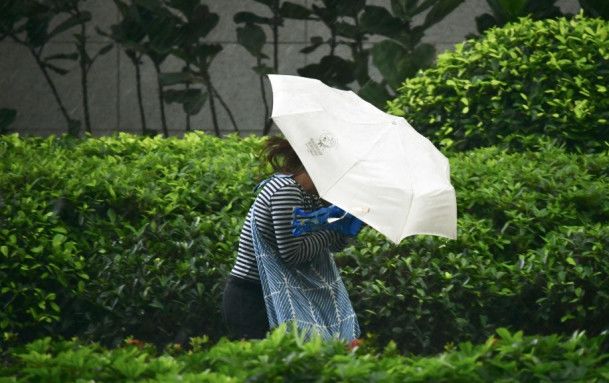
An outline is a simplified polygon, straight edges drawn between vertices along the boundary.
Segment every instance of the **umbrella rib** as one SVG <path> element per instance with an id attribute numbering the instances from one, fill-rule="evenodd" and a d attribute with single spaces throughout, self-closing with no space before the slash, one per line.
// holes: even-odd
<path id="1" fill-rule="evenodd" d="M 343 172 L 340 177 L 338 177 L 334 183 L 324 191 L 324 195 L 328 193 L 337 183 L 341 181 L 350 170 L 356 165 L 361 162 L 361 158 L 363 158 L 364 157 L 374 149 L 380 141 L 386 134 L 387 133 L 379 135 L 379 136 L 376 141 L 372 144 L 370 148 L 365 154 L 360 156 L 352 165 Z"/>
<path id="2" fill-rule="evenodd" d="M 396 240 L 398 244 L 401 240 L 404 234 L 404 230 L 408 221 L 408 219 L 412 210 L 412 206 L 414 197 L 414 193 L 412 187 L 412 183 L 410 183 L 410 197 L 411 195 L 410 203 L 410 207 L 407 212 L 404 218 L 402 225 L 401 224 L 400 237 Z M 399 132 L 396 130 L 401 128 L 397 125 L 392 125 L 394 129 L 393 130 L 394 133 L 398 133 L 395 135 L 399 136 Z M 404 148 L 402 139 L 400 138 L 399 140 L 399 144 L 402 150 L 402 152 L 405 152 L 405 148 Z"/>

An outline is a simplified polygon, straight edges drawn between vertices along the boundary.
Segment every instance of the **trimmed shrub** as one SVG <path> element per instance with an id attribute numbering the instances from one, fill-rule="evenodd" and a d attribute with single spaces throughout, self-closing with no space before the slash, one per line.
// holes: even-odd
<path id="1" fill-rule="evenodd" d="M 18 333 L 22 341 L 45 334 L 76 335 L 115 346 L 127 335 L 159 344 L 184 341 L 190 336 L 205 333 L 215 340 L 224 334 L 219 314 L 221 289 L 235 258 L 239 231 L 246 213 L 254 197 L 253 186 L 270 172 L 256 155 L 264 139 L 254 137 L 219 139 L 201 134 L 186 135 L 184 139 L 154 139 L 125 135 L 78 141 L 67 139 L 22 139 L 15 135 L 0 138 L 0 190 L 6 214 L 0 222 L 0 244 L 11 242 L 11 233 L 21 241 L 0 252 L 1 305 L 11 309 L 3 311 L 3 331 Z M 446 343 L 467 340 L 483 341 L 499 327 L 535 333 L 570 333 L 577 329 L 596 334 L 607 328 L 605 313 L 609 311 L 609 262 L 607 258 L 609 209 L 609 154 L 571 154 L 550 145 L 534 153 L 510 153 L 492 147 L 452 156 L 451 165 L 459 209 L 458 239 L 454 241 L 428 236 L 410 237 L 396 247 L 370 228 L 366 228 L 348 249 L 336 256 L 364 331 L 374 333 L 380 344 L 394 339 L 401 350 L 427 353 L 442 350 Z M 27 314 L 40 303 L 34 295 L 11 301 L 13 284 L 30 288 L 57 305 L 45 304 L 51 324 Z M 33 259 L 24 257 L 34 272 L 21 271 L 14 257 L 38 246 L 40 241 L 45 243 Z M 58 270 L 42 280 L 43 268 L 59 260 Z M 32 199 L 29 205 L 13 203 L 25 197 Z"/>
<path id="2" fill-rule="evenodd" d="M 568 333 L 581 328 L 595 334 L 608 329 L 605 312 L 609 312 L 609 226 L 609 195 L 604 191 L 609 190 L 609 154 L 585 155 L 569 154 L 558 148 L 547 147 L 538 152 L 510 153 L 494 148 L 485 148 L 453 156 L 450 160 L 453 184 L 457 192 L 458 212 L 458 237 L 455 241 L 429 236 L 409 237 L 394 247 L 373 230 L 363 232 L 353 246 L 345 250 L 340 260 L 346 283 L 363 328 L 372 330 L 385 342 L 394 339 L 405 351 L 424 352 L 440 349 L 445 343 L 471 339 L 482 341 L 499 326 L 531 333 Z"/>
<path id="3" fill-rule="evenodd" d="M 223 281 L 234 258 L 239 228 L 253 198 L 253 187 L 264 172 L 255 156 L 260 140 L 231 137 L 222 140 L 202 134 L 192 134 L 182 139 L 142 138 L 126 134 L 80 141 L 56 137 L 22 139 L 15 135 L 3 137 L 0 142 L 0 154 L 3 159 L 0 171 L 0 193 L 4 218 L 0 223 L 0 278 L 3 310 L 0 324 L 3 331 L 19 333 L 24 341 L 50 331 L 68 336 L 76 334 L 112 344 L 129 335 L 162 343 L 183 340 L 190 335 L 203 333 L 220 334 L 224 332 L 218 319 L 219 296 Z"/>
<path id="4" fill-rule="evenodd" d="M 581 333 L 574 333 L 569 339 L 556 336 L 540 337 L 524 336 L 521 332 L 513 333 L 501 328 L 483 344 L 462 343 L 441 354 L 430 357 L 406 357 L 396 354 L 394 345 L 390 344 L 379 354 L 365 346 L 350 352 L 340 341 L 323 342 L 318 339 L 306 342 L 295 332 L 286 333 L 285 328 L 279 328 L 263 341 L 231 342 L 224 340 L 212 347 L 207 346 L 205 339 L 193 339 L 195 347 L 187 353 L 175 350 L 159 355 L 151 348 L 145 345 L 139 347 L 129 346 L 108 350 L 96 345 L 84 345 L 76 341 L 53 341 L 48 337 L 11 351 L 13 363 L 0 369 L 0 377 L 11 382 L 81 382 L 85 381 L 110 382 L 122 381 L 139 382 L 271 382 L 279 381 L 300 382 L 468 382 L 514 381 L 522 382 L 557 381 L 581 382 L 605 381 L 609 375 L 608 353 L 602 348 L 607 346 L 605 337 L 590 338 Z"/>
<path id="5" fill-rule="evenodd" d="M 536 21 L 523 17 L 519 22 L 489 30 L 480 40 L 469 40 L 455 46 L 455 50 L 439 56 L 435 67 L 421 72 L 415 77 L 404 81 L 399 97 L 389 103 L 389 112 L 404 117 L 420 132 L 442 147 L 460 151 L 484 146 L 499 145 L 517 150 L 536 147 L 539 137 L 551 137 L 571 151 L 596 152 L 606 150 L 609 137 L 609 23 L 600 19 L 589 19 L 580 14 L 574 18 Z"/>

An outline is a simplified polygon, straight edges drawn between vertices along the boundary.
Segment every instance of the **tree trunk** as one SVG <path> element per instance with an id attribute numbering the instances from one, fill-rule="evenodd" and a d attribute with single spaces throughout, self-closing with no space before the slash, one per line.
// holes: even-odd
<path id="1" fill-rule="evenodd" d="M 185 110 L 186 116 L 186 130 L 187 132 L 191 131 L 191 116 L 189 112 Z M 190 90 L 190 84 L 188 83 L 186 83 L 185 87 L 186 91 Z"/>
<path id="2" fill-rule="evenodd" d="M 54 97 L 66 122 L 68 126 L 68 133 L 72 135 L 76 135 L 70 128 L 72 125 L 74 120 L 70 117 L 62 101 L 57 89 L 43 63 L 39 56 L 34 49 L 30 48 L 30 51 L 34 57 L 37 64 L 41 70 L 47 82 L 50 87 Z"/>
<path id="3" fill-rule="evenodd" d="M 265 89 L 264 84 L 264 77 L 260 75 L 259 80 L 260 78 L 260 84 L 263 102 L 265 115 L 264 116 L 263 131 L 263 135 L 267 135 L 270 131 L 272 124 L 272 122 L 269 117 L 269 107 Z M 258 59 L 259 63 L 258 65 L 260 65 L 260 58 L 259 61 Z"/>
<path id="4" fill-rule="evenodd" d="M 217 137 L 221 137 L 218 123 L 214 95 L 214 90 L 211 84 L 211 81 L 208 73 L 204 73 L 204 78 L 205 84 L 208 92 L 209 98 L 212 121 L 215 133 Z"/>
<path id="5" fill-rule="evenodd" d="M 273 45 L 274 49 L 273 56 L 273 64 L 274 72 L 278 74 L 278 48 L 279 44 L 278 39 L 278 27 L 279 29 L 278 21 L 280 16 L 279 13 L 279 0 L 275 0 L 273 6 L 273 15 L 274 19 L 273 26 Z"/>
<path id="6" fill-rule="evenodd" d="M 141 70 L 139 60 L 135 54 L 131 57 L 130 57 L 132 61 L 136 71 L 136 85 L 138 104 L 140 115 L 142 127 L 142 135 L 146 135 L 148 132 L 146 120 L 143 103 L 142 87 L 141 82 Z"/>
<path id="7" fill-rule="evenodd" d="M 232 112 L 217 90 L 214 86 L 210 84 L 213 90 L 215 95 L 227 113 L 235 131 L 239 136 L 240 134 L 240 130 L 239 130 Z"/>
<path id="8" fill-rule="evenodd" d="M 164 96 L 163 87 L 160 80 L 160 64 L 154 63 L 155 68 L 157 76 L 158 93 L 159 105 L 160 103 L 161 120 L 164 137 L 166 138 L 169 136 L 168 131 L 165 112 L 164 103 Z"/>
<path id="9" fill-rule="evenodd" d="M 81 33 L 83 37 L 82 45 L 80 48 L 80 59 L 81 79 L 81 83 L 83 106 L 83 111 L 86 131 L 90 134 L 92 133 L 90 118 L 89 102 L 88 91 L 88 70 L 86 60 L 84 56 L 86 55 L 86 48 L 85 25 L 84 22 L 81 26 Z"/>

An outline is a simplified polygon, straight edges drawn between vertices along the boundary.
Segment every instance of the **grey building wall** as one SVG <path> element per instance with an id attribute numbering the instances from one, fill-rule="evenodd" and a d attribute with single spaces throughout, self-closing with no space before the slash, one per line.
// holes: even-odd
<path id="1" fill-rule="evenodd" d="M 251 69 L 256 61 L 237 43 L 236 28 L 232 18 L 235 13 L 244 10 L 264 14 L 264 6 L 250 0 L 217 0 L 207 2 L 211 9 L 220 15 L 220 23 L 209 36 L 209 41 L 220 43 L 225 47 L 212 65 L 212 78 L 220 93 L 229 105 L 243 135 L 262 132 L 264 114 L 258 78 Z M 0 45 L 0 108 L 12 108 L 18 110 L 18 117 L 10 129 L 25 135 L 37 135 L 60 134 L 66 131 L 65 123 L 47 83 L 26 48 L 6 39 Z M 104 135 L 119 131 L 139 132 L 141 127 L 136 97 L 135 72 L 131 62 L 120 49 L 115 49 L 95 63 L 90 74 L 90 100 L 93 134 Z M 297 74 L 296 70 L 308 63 L 315 62 L 325 53 L 322 49 L 308 57 L 298 51 L 309 44 L 310 36 L 327 34 L 324 26 L 317 22 L 288 21 L 280 31 L 280 74 Z M 466 0 L 453 13 L 427 31 L 424 41 L 435 45 L 439 53 L 464 40 L 466 35 L 475 32 L 475 17 L 489 11 L 486 0 Z M 107 39 L 94 32 L 95 25 L 107 31 L 109 26 L 119 21 L 119 14 L 111 0 L 89 0 L 87 6 L 94 16 L 89 32 L 91 54 L 108 43 Z M 64 77 L 53 75 L 70 115 L 82 120 L 82 107 L 79 70 L 76 63 L 71 63 L 70 73 Z M 148 127 L 161 131 L 155 72 L 151 64 L 143 67 L 143 85 Z M 185 117 L 179 105 L 166 105 L 169 133 L 180 135 L 185 131 Z M 208 105 L 192 121 L 192 128 L 212 132 L 213 128 Z M 64 52 L 70 45 L 70 34 L 65 34 L 49 44 L 47 53 Z M 564 12 L 575 13 L 579 10 L 578 0 L 560 0 L 558 4 Z M 219 110 L 219 120 L 224 133 L 230 133 L 233 128 L 224 110 Z M 180 68 L 177 62 L 167 62 L 162 69 L 177 72 Z M 368 4 L 389 6 L 390 0 L 368 0 Z M 296 3 L 309 4 L 315 0 L 291 0 Z M 267 54 L 271 56 L 271 44 L 266 45 Z M 422 20 L 414 20 L 415 25 Z"/>

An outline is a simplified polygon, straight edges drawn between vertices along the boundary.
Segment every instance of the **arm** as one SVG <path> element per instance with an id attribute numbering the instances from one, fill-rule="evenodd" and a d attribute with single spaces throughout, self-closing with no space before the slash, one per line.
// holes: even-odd
<path id="1" fill-rule="evenodd" d="M 330 246 L 330 251 L 333 252 L 339 252 L 343 250 L 350 243 L 352 238 L 343 235 L 336 232 L 330 231 L 335 237 L 335 238 L 331 245 Z"/>
<path id="2" fill-rule="evenodd" d="M 300 189 L 294 185 L 286 185 L 276 191 L 270 199 L 271 214 L 279 255 L 286 263 L 294 265 L 304 263 L 309 261 L 323 253 L 325 249 L 330 249 L 338 245 L 340 235 L 326 230 L 316 232 L 297 237 L 292 235 L 292 213 L 295 208 L 303 208 L 304 201 Z"/>

